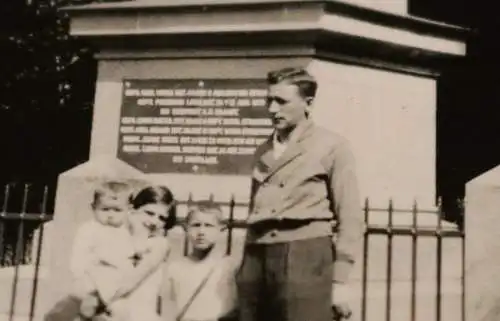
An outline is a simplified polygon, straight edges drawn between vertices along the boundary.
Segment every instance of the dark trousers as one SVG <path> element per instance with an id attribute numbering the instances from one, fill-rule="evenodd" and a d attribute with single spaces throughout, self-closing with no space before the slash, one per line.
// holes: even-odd
<path id="1" fill-rule="evenodd" d="M 80 306 L 82 301 L 78 298 L 73 296 L 68 296 L 57 302 L 53 308 L 44 316 L 44 321 L 74 321 L 79 316 Z"/>
<path id="2" fill-rule="evenodd" d="M 333 317 L 331 304 L 333 256 L 331 237 L 321 237 L 320 238 L 273 244 L 249 244 L 245 246 L 242 265 L 237 274 L 237 282 L 240 305 L 240 321 L 332 321 Z"/>
<path id="3" fill-rule="evenodd" d="M 64 321 L 87 320 L 91 320 L 95 321 L 104 320 L 103 316 L 105 312 L 105 307 L 102 303 L 97 308 L 96 315 L 92 318 L 87 319 L 80 316 L 80 307 L 82 303 L 81 299 L 71 295 L 69 295 L 56 303 L 53 308 L 51 308 L 49 312 L 46 313 L 43 320 L 46 321 Z"/>

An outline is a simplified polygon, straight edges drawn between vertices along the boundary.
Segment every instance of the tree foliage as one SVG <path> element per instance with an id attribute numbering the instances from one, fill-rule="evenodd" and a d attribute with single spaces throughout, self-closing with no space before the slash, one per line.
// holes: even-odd
<path id="1" fill-rule="evenodd" d="M 2 153 L 2 166 L 0 171 L 1 181 L 55 181 L 59 173 L 84 161 L 88 158 L 96 66 L 91 48 L 80 40 L 69 36 L 68 29 L 68 18 L 61 8 L 68 5 L 88 3 L 90 1 L 72 0 L 1 0 L 0 5 L 0 51 L 4 59 L 0 59 L 0 145 Z"/>

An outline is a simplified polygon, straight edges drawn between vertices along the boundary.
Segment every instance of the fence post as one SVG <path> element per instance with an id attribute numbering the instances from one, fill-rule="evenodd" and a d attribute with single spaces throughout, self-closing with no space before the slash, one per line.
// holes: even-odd
<path id="1" fill-rule="evenodd" d="M 48 187 L 47 184 L 44 188 L 41 210 L 41 213 L 39 218 L 41 223 L 40 228 L 37 245 L 38 244 L 35 261 L 35 270 L 34 274 L 32 294 L 30 306 L 30 310 L 29 321 L 33 321 L 36 305 L 36 298 L 38 290 L 38 282 L 42 251 L 43 244 L 44 226 L 46 219 L 47 208 L 48 196 Z"/>
<path id="2" fill-rule="evenodd" d="M 367 294 L 368 272 L 368 267 L 369 263 L 368 259 L 369 245 L 368 238 L 369 240 L 369 230 L 368 226 L 369 222 L 369 199 L 366 197 L 364 207 L 364 214 L 365 228 L 363 244 L 363 265 L 362 270 L 363 268 L 362 281 L 362 296 L 361 319 L 362 321 L 366 321 L 367 311 Z"/>
<path id="3" fill-rule="evenodd" d="M 442 280 L 442 232 L 441 234 L 442 228 L 442 220 L 443 212 L 442 199 L 443 198 L 439 197 L 438 202 L 438 219 L 436 231 L 435 235 L 437 243 L 436 260 L 437 264 L 436 269 L 437 269 L 436 274 L 436 287 L 437 285 L 436 292 L 436 321 L 441 321 L 441 310 Z"/>
<path id="4" fill-rule="evenodd" d="M 8 204 L 10 196 L 10 184 L 6 184 L 4 190 L 4 199 L 2 208 L 2 212 L 0 214 L 0 268 L 1 266 L 2 268 L 5 263 L 5 255 L 4 250 L 5 246 L 4 242 L 5 232 L 5 221 L 4 221 L 8 208 Z"/>
<path id="5" fill-rule="evenodd" d="M 393 234 L 393 214 L 394 210 L 393 205 L 393 200 L 391 199 L 389 200 L 388 215 L 388 224 L 386 232 L 387 234 L 387 267 L 386 298 L 386 320 L 389 321 L 391 320 L 392 296 L 392 256 Z"/>
<path id="6" fill-rule="evenodd" d="M 232 193 L 231 198 L 229 204 L 229 214 L 227 227 L 228 229 L 228 234 L 227 243 L 226 254 L 230 256 L 232 249 L 233 229 L 234 217 L 235 199 L 235 195 L 233 194 Z"/>
<path id="7" fill-rule="evenodd" d="M 184 233 L 184 243 L 183 247 L 184 247 L 183 251 L 183 255 L 186 256 L 188 255 L 188 251 L 189 243 L 187 235 L 187 233 Z M 188 196 L 187 203 L 186 202 L 187 213 L 185 214 L 188 214 L 193 204 L 193 196 L 191 192 L 190 192 Z M 187 217 L 183 218 L 186 219 Z"/>
<path id="8" fill-rule="evenodd" d="M 417 202 L 418 201 L 414 200 L 412 210 L 412 226 L 411 230 L 412 242 L 412 258 L 411 281 L 411 320 L 414 321 L 416 320 L 416 292 L 417 270 L 417 246 L 418 242 L 417 235 L 417 221 L 418 207 Z"/>
<path id="9" fill-rule="evenodd" d="M 10 309 L 9 316 L 9 320 L 13 320 L 15 312 L 15 304 L 17 293 L 17 286 L 19 275 L 19 265 L 21 265 L 21 260 L 23 255 L 24 231 L 24 220 L 27 209 L 28 196 L 30 188 L 30 184 L 25 184 L 24 186 L 22 206 L 19 222 L 18 229 L 16 244 L 14 263 L 14 275 L 12 287 L 12 293 Z"/>

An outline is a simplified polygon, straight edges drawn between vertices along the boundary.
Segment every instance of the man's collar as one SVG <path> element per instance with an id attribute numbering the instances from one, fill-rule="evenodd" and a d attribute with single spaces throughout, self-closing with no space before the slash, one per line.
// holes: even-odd
<path id="1" fill-rule="evenodd" d="M 278 132 L 275 130 L 273 133 L 272 137 L 272 141 L 273 145 L 286 145 L 288 143 L 289 139 L 289 137 L 284 141 L 280 141 L 278 138 Z"/>
<path id="2" fill-rule="evenodd" d="M 283 141 L 279 141 L 278 138 L 278 133 L 276 129 L 273 132 L 272 136 L 272 140 L 273 144 L 283 144 L 281 145 L 287 144 L 292 141 L 296 141 L 303 133 L 305 131 L 312 125 L 312 121 L 308 117 L 297 124 L 292 130 L 287 137 L 287 139 Z"/>

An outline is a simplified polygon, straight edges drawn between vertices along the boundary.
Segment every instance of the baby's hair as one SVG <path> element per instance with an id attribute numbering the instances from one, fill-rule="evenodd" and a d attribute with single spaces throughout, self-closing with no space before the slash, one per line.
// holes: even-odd
<path id="1" fill-rule="evenodd" d="M 116 199 L 123 197 L 125 201 L 130 194 L 130 186 L 124 182 L 116 181 L 108 181 L 103 183 L 98 186 L 94 192 L 92 203 L 92 208 L 95 209 L 101 202 L 103 198 L 107 198 Z"/>
<path id="2" fill-rule="evenodd" d="M 133 208 L 134 209 L 138 209 L 143 206 L 150 204 L 161 204 L 169 206 L 168 215 L 167 219 L 165 223 L 165 230 L 167 231 L 174 227 L 176 223 L 177 218 L 176 207 L 176 202 L 173 194 L 170 189 L 164 186 L 157 185 L 155 186 L 149 186 L 142 189 L 134 196 L 131 196 L 130 202 Z"/>
<path id="3" fill-rule="evenodd" d="M 222 210 L 218 204 L 213 201 L 209 200 L 201 200 L 203 201 L 198 201 L 194 203 L 194 205 L 189 208 L 185 221 L 186 224 L 189 224 L 193 216 L 197 213 L 209 213 L 214 215 L 217 219 L 220 224 L 224 224 L 224 220 Z"/>

